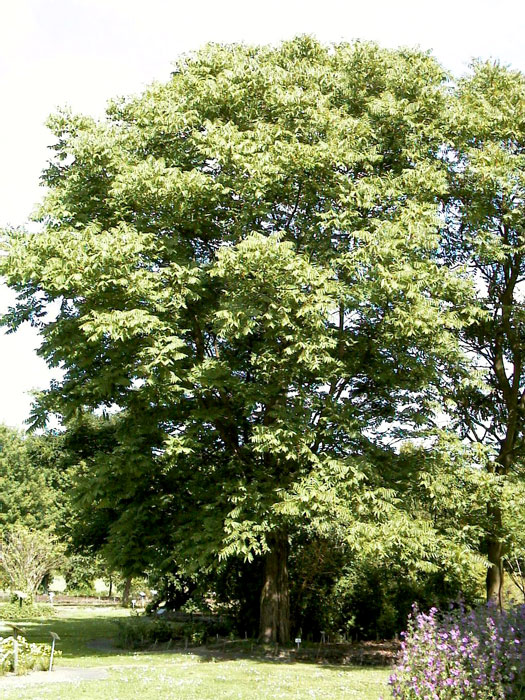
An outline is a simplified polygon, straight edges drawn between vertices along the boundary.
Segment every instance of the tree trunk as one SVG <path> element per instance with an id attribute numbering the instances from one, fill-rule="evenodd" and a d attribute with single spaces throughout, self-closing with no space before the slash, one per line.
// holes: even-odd
<path id="1" fill-rule="evenodd" d="M 487 552 L 489 563 L 486 579 L 486 601 L 495 603 L 501 611 L 503 604 L 503 596 L 504 574 L 503 558 L 504 550 L 502 539 L 502 530 L 503 520 L 501 508 L 498 504 L 488 503 L 487 510 L 487 517 L 489 528 L 489 533 L 486 540 Z M 507 429 L 506 439 L 502 442 L 500 452 L 493 465 L 493 472 L 500 475 L 507 475 L 513 462 L 513 450 L 516 432 L 516 420 L 510 420 Z M 509 411 L 515 418 L 516 412 Z"/>
<path id="2" fill-rule="evenodd" d="M 487 572 L 486 583 L 486 593 L 488 602 L 495 602 L 501 610 L 502 608 L 502 597 L 504 576 L 503 572 L 502 551 L 502 543 L 495 540 L 488 540 L 488 557 L 490 565 Z"/>
<path id="3" fill-rule="evenodd" d="M 132 581 L 132 577 L 128 576 L 127 578 L 126 576 L 125 582 L 122 599 L 122 605 L 123 607 L 127 607 L 129 605 L 131 588 Z"/>
<path id="4" fill-rule="evenodd" d="M 289 606 L 289 591 L 287 561 L 288 557 L 288 541 L 286 533 L 280 532 L 268 536 L 269 551 L 266 556 L 264 568 L 264 580 L 260 602 L 260 640 L 266 643 L 276 642 L 286 644 L 290 639 Z"/>
<path id="5" fill-rule="evenodd" d="M 504 578 L 503 559 L 503 545 L 497 533 L 501 529 L 502 523 L 502 518 L 501 509 L 497 506 L 488 506 L 488 516 L 490 524 L 493 529 L 493 534 L 487 538 L 487 554 L 489 562 L 489 567 L 487 571 L 486 584 L 486 590 L 487 602 L 495 602 L 501 610 Z"/>

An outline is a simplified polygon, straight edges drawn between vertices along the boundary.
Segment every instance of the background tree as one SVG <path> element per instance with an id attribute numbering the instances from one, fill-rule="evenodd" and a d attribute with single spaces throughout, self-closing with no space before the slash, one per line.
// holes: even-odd
<path id="1" fill-rule="evenodd" d="M 465 328 L 461 334 L 462 343 L 478 370 L 477 379 L 455 387 L 454 395 L 455 423 L 460 435 L 480 447 L 480 461 L 499 483 L 487 510 L 485 548 L 490 564 L 487 576 L 487 596 L 501 603 L 505 547 L 511 540 L 512 523 L 509 519 L 513 511 L 512 506 L 506 513 L 503 494 L 523 478 L 525 410 L 525 364 L 523 286 L 525 275 L 524 247 L 525 155 L 525 75 L 496 64 L 480 62 L 474 65 L 472 75 L 460 82 L 453 113 L 454 141 L 451 162 L 452 198 L 447 207 L 446 251 L 448 262 L 465 265 L 476 287 L 482 316 L 477 322 Z"/>
<path id="2" fill-rule="evenodd" d="M 72 516 L 69 524 L 70 548 L 77 558 L 86 558 L 94 566 L 103 566 L 108 571 L 119 572 L 127 581 L 151 573 L 160 579 L 164 573 L 170 580 L 177 570 L 172 557 L 175 535 L 172 529 L 165 527 L 165 523 L 173 520 L 168 501 L 173 490 L 160 471 L 156 472 L 152 469 L 151 446 L 144 435 L 139 435 L 140 426 L 132 428 L 128 420 L 123 426 L 122 417 L 107 418 L 91 415 L 84 415 L 70 423 L 62 439 L 68 462 L 75 466 Z M 135 469 L 130 476 L 132 464 Z"/>
<path id="3" fill-rule="evenodd" d="M 50 191 L 39 214 L 45 229 L 36 236 L 11 231 L 2 270 L 20 300 L 4 321 L 13 328 L 28 320 L 40 328 L 44 339 L 40 352 L 50 365 L 64 367 L 64 379 L 42 395 L 34 415 L 36 426 L 52 411 L 71 421 L 80 413 L 111 407 L 119 411 L 117 444 L 102 468 L 91 471 L 93 498 L 118 493 L 118 514 L 111 526 L 111 538 L 125 533 L 133 547 L 137 530 L 158 537 L 157 522 L 173 531 L 173 559 L 187 571 L 231 556 L 264 559 L 260 614 L 261 639 L 286 641 L 289 637 L 288 552 L 312 518 L 335 503 L 354 543 L 365 533 L 358 523 L 394 513 L 407 524 L 407 511 L 396 508 L 393 440 L 408 437 L 433 412 L 428 400 L 437 398 L 441 375 L 458 358 L 453 334 L 465 309 L 463 282 L 439 262 L 438 204 L 447 187 L 441 152 L 446 94 L 444 72 L 430 56 L 416 51 L 387 51 L 366 43 L 325 48 L 309 38 L 299 38 L 280 47 L 209 46 L 178 64 L 169 83 L 153 86 L 140 96 L 110 104 L 105 122 L 63 113 L 49 120 L 56 138 L 55 155 L 43 178 Z M 45 316 L 49 303 L 60 302 L 56 318 Z"/>
<path id="4" fill-rule="evenodd" d="M 5 426 L 0 426 L 0 526 L 2 530 L 17 525 L 39 530 L 52 530 L 59 527 L 67 519 L 68 497 L 71 476 L 63 462 L 59 435 L 28 436 Z"/>
<path id="5" fill-rule="evenodd" d="M 56 537 L 45 531 L 35 531 L 18 525 L 4 535 L 0 548 L 0 568 L 12 592 L 20 592 L 31 598 L 36 593 L 37 589 L 44 577 L 63 562 L 63 553 L 62 548 Z"/>

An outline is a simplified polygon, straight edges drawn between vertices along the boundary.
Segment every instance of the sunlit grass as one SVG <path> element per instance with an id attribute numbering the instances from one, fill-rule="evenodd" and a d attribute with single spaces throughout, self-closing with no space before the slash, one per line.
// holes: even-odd
<path id="1" fill-rule="evenodd" d="M 30 641 L 48 641 L 51 629 L 61 636 L 59 647 L 64 655 L 57 661 L 58 667 L 106 667 L 110 676 L 103 680 L 82 681 L 33 685 L 17 688 L 3 688 L 0 678 L 0 695 L 3 700 L 75 700 L 79 698 L 94 700 L 125 700 L 133 698 L 144 700 L 211 700 L 322 699 L 339 700 L 352 697 L 358 700 L 377 700 L 381 696 L 388 697 L 386 686 L 388 670 L 321 665 L 246 658 L 227 659 L 189 652 L 125 652 L 116 649 L 93 647 L 93 640 L 108 639 L 115 634 L 115 621 L 129 612 L 112 608 L 76 609 L 60 609 L 58 618 L 21 624 Z"/>

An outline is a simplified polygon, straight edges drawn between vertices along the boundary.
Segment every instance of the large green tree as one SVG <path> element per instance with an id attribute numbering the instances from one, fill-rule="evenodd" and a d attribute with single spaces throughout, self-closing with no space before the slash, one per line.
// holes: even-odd
<path id="1" fill-rule="evenodd" d="M 336 502 L 358 520 L 395 505 L 392 470 L 388 469 L 391 440 L 406 437 L 430 410 L 428 401 L 437 396 L 440 374 L 456 359 L 453 331 L 458 327 L 463 283 L 439 261 L 438 208 L 446 188 L 445 166 L 440 157 L 447 98 L 444 73 L 431 56 L 417 51 L 389 51 L 365 43 L 324 47 L 309 38 L 298 38 L 279 47 L 209 46 L 178 63 L 168 84 L 155 84 L 138 97 L 112 102 L 103 121 L 65 113 L 50 118 L 55 154 L 43 177 L 49 191 L 40 212 L 42 231 L 34 236 L 11 231 L 1 267 L 19 302 L 5 320 L 13 329 L 28 320 L 40 328 L 43 340 L 40 352 L 50 365 L 63 367 L 64 377 L 41 396 L 34 415 L 37 424 L 56 411 L 68 422 L 83 412 L 106 408 L 119 412 L 119 444 L 106 463 L 106 480 L 122 507 L 113 532 L 133 533 L 133 519 L 160 513 L 164 527 L 172 529 L 177 562 L 206 564 L 212 556 L 264 557 L 260 626 L 262 640 L 289 639 L 287 556 L 294 534 Z M 94 469 L 93 495 L 102 481 Z"/>
<path id="2" fill-rule="evenodd" d="M 479 62 L 473 65 L 472 74 L 459 82 L 457 98 L 453 107 L 452 149 L 450 156 L 451 198 L 448 202 L 443 252 L 451 265 L 464 265 L 475 284 L 481 314 L 476 322 L 465 327 L 461 334 L 462 343 L 477 370 L 471 381 L 458 384 L 453 389 L 452 413 L 461 436 L 479 447 L 479 461 L 494 478 L 495 487 L 487 510 L 485 550 L 490 563 L 487 575 L 487 597 L 501 602 L 505 548 L 512 543 L 517 500 L 521 499 L 525 445 L 525 353 L 524 320 L 525 236 L 525 75 L 491 62 Z"/>

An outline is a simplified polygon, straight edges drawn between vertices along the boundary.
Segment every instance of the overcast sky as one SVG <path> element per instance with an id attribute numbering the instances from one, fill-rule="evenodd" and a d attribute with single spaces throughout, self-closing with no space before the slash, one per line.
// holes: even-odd
<path id="1" fill-rule="evenodd" d="M 267 0 L 263 3 L 246 0 L 201 0 L 195 3 L 167 0 L 0 0 L 0 77 L 2 101 L 0 128 L 2 166 L 0 170 L 0 225 L 24 225 L 42 194 L 38 185 L 39 175 L 45 164 L 50 139 L 43 122 L 58 107 L 69 105 L 73 110 L 100 116 L 109 97 L 137 92 L 153 80 L 166 80 L 176 56 L 210 42 L 275 43 L 307 32 L 326 42 L 357 39 L 373 40 L 390 47 L 405 45 L 431 49 L 443 65 L 456 74 L 465 72 L 472 57 L 495 58 L 518 69 L 525 70 L 525 4 L 517 0 L 442 0 L 438 3 L 425 0 Z M 35 353 L 39 340 L 31 328 L 24 328 L 12 336 L 0 335 L 0 421 L 20 428 L 29 413 L 30 389 L 46 387 L 51 375 Z M 13 297 L 5 287 L 0 289 L 0 314 L 12 301 Z"/>

